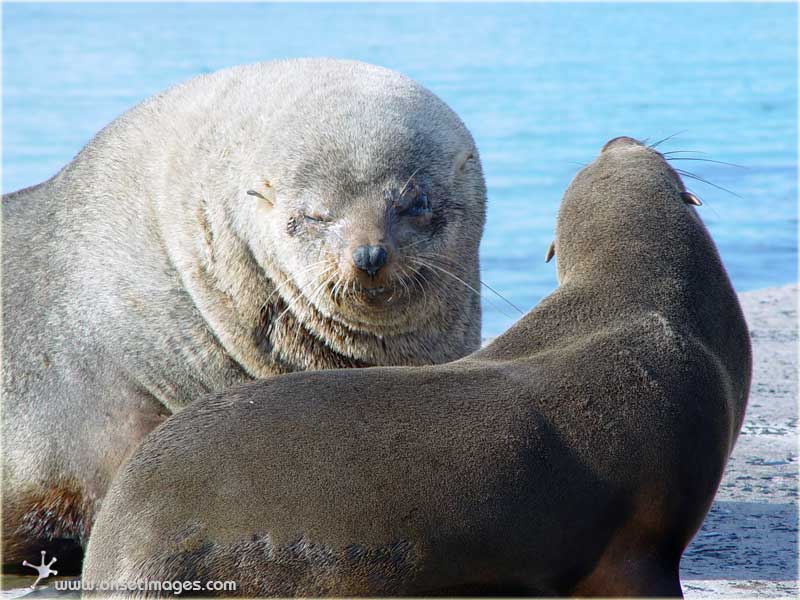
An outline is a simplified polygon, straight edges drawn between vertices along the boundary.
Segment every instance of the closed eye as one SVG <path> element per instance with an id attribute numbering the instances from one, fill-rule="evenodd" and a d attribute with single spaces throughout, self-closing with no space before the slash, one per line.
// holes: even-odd
<path id="1" fill-rule="evenodd" d="M 327 223 L 333 221 L 330 217 L 314 214 L 304 214 L 303 216 L 306 221 L 314 222 L 319 223 Z"/>
<path id="2" fill-rule="evenodd" d="M 409 206 L 400 212 L 401 215 L 410 216 L 420 216 L 431 212 L 431 205 L 425 192 L 419 192 Z"/>

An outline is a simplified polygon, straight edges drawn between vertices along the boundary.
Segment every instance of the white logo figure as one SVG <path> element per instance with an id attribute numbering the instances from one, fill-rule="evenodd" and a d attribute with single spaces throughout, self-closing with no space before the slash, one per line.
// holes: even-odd
<path id="1" fill-rule="evenodd" d="M 41 565 L 33 565 L 24 560 L 22 565 L 30 567 L 38 571 L 38 577 L 34 583 L 30 586 L 33 590 L 39 582 L 39 581 L 52 575 L 57 575 L 57 571 L 49 569 L 57 560 L 56 556 L 52 558 L 49 564 L 45 565 L 45 551 L 41 551 Z"/>

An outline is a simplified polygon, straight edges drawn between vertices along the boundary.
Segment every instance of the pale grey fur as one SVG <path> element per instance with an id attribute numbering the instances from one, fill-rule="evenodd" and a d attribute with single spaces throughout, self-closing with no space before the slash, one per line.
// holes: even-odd
<path id="1" fill-rule="evenodd" d="M 22 545 L 50 538 L 85 537 L 95 509 L 118 465 L 151 428 L 198 396 L 243 381 L 295 370 L 356 366 L 439 363 L 465 355 L 480 345 L 480 299 L 464 285 L 478 289 L 478 247 L 484 223 L 485 189 L 477 149 L 462 122 L 441 100 L 408 78 L 389 70 L 348 60 L 303 59 L 242 66 L 195 78 L 142 103 L 107 126 L 55 178 L 3 197 L 4 419 L 4 514 L 6 559 L 17 560 Z M 386 241 L 393 253 L 393 294 L 377 307 L 364 300 L 360 283 L 347 269 L 353 244 Z M 426 190 L 434 209 L 429 223 L 415 223 L 392 212 L 383 193 L 400 190 L 413 177 L 413 185 Z M 322 213 L 335 220 L 324 224 L 308 221 L 303 215 Z M 329 289 L 337 280 L 346 291 L 335 303 Z"/>

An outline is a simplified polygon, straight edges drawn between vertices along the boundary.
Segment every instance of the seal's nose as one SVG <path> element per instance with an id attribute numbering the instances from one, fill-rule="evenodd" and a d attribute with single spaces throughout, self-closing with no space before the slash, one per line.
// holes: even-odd
<path id="1" fill-rule="evenodd" d="M 355 266 L 369 275 L 374 276 L 381 267 L 386 263 L 387 253 L 384 247 L 379 245 L 360 245 L 352 252 L 352 258 Z"/>

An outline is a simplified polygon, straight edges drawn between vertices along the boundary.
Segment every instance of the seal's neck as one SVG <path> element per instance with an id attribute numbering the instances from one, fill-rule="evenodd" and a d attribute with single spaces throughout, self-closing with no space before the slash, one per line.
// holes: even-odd
<path id="1" fill-rule="evenodd" d="M 734 347 L 746 352 L 748 337 L 738 300 L 712 241 L 699 219 L 689 223 L 676 238 L 666 234 L 660 239 L 641 239 L 624 241 L 603 254 L 590 256 L 566 270 L 559 287 L 509 330 L 480 352 L 479 356 L 486 359 L 509 360 L 525 358 L 579 341 L 608 328 L 622 326 L 642 317 L 669 323 L 670 327 L 701 342 L 715 354 L 719 348 Z M 737 359 L 733 356 L 723 356 L 722 360 L 734 369 Z"/>

